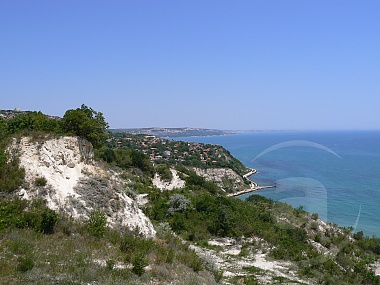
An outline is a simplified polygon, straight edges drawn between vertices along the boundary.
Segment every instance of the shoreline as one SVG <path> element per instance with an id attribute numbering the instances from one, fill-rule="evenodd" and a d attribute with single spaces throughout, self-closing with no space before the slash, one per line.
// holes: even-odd
<path id="1" fill-rule="evenodd" d="M 251 180 L 250 181 L 250 188 L 248 189 L 239 191 L 234 193 L 230 193 L 225 196 L 230 197 L 234 197 L 249 193 L 258 191 L 264 189 L 272 188 L 276 188 L 276 186 L 261 186 L 257 183 Z M 252 168 L 246 168 L 250 170 L 249 172 L 243 175 L 243 179 L 249 179 L 249 177 L 257 173 L 257 170 Z"/>

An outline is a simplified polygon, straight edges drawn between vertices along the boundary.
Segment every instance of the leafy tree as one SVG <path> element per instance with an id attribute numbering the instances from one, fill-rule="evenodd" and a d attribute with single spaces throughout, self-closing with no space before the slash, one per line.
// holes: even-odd
<path id="1" fill-rule="evenodd" d="M 95 156 L 107 162 L 107 163 L 111 163 L 115 161 L 116 159 L 116 155 L 114 150 L 109 148 L 105 146 L 103 146 L 95 152 Z"/>
<path id="2" fill-rule="evenodd" d="M 94 110 L 86 105 L 82 104 L 81 108 L 73 109 L 66 111 L 63 118 L 62 123 L 63 130 L 67 133 L 74 134 L 84 138 L 91 142 L 95 148 L 100 148 L 104 142 L 107 138 L 107 134 L 108 124 L 105 119 L 102 113 Z"/>
<path id="3" fill-rule="evenodd" d="M 140 152 L 132 150 L 131 155 L 130 154 L 132 161 L 132 165 L 141 169 L 142 171 L 147 172 L 152 172 L 153 170 L 150 160 L 148 156 Z"/>

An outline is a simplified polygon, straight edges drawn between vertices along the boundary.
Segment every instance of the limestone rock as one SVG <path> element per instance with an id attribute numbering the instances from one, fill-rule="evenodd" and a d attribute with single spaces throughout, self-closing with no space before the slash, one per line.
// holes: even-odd
<path id="1" fill-rule="evenodd" d="M 23 198 L 29 198 L 40 197 L 46 199 L 48 207 L 54 210 L 64 210 L 75 218 L 86 220 L 93 209 L 102 210 L 107 214 L 107 222 L 111 227 L 126 226 L 132 229 L 138 228 L 142 234 L 148 237 L 155 237 L 155 231 L 151 222 L 139 208 L 136 202 L 125 194 L 114 173 L 110 173 L 107 169 L 101 168 L 94 160 L 93 146 L 87 141 L 77 137 L 63 137 L 47 139 L 41 142 L 34 142 L 30 137 L 24 137 L 19 141 L 14 139 L 9 151 L 18 151 L 20 158 L 20 164 L 25 170 L 26 190 L 21 191 Z M 35 187 L 34 182 L 37 177 L 44 177 L 47 181 L 47 186 L 40 188 Z"/>

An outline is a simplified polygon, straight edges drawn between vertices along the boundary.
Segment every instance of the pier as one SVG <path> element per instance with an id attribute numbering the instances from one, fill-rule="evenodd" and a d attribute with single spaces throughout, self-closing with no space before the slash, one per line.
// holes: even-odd
<path id="1" fill-rule="evenodd" d="M 256 182 L 252 181 L 249 182 L 251 182 L 250 187 L 249 189 L 244 190 L 233 193 L 230 193 L 225 196 L 230 197 L 234 197 L 249 193 L 264 189 L 272 188 L 276 188 L 276 186 L 259 186 Z M 257 170 L 252 168 L 249 168 L 250 171 L 247 173 L 243 175 L 244 180 L 245 179 L 247 179 L 251 176 L 257 173 Z"/>

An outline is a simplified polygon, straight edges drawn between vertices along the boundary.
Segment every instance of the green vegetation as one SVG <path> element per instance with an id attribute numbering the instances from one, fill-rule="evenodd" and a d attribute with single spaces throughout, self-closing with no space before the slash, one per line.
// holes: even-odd
<path id="1" fill-rule="evenodd" d="M 24 180 L 25 173 L 24 169 L 19 167 L 19 160 L 15 153 L 10 154 L 6 151 L 6 147 L 5 140 L 0 142 L 0 192 L 11 192 L 21 186 Z"/>
<path id="2" fill-rule="evenodd" d="M 95 157 L 108 163 L 113 164 L 125 170 L 135 168 L 139 168 L 142 172 L 150 177 L 152 177 L 154 173 L 154 169 L 153 165 L 148 156 L 143 153 L 130 149 L 110 149 L 104 146 L 95 151 Z"/>
<path id="3" fill-rule="evenodd" d="M 171 166 L 180 164 L 187 166 L 205 168 L 219 168 L 224 167 L 229 168 L 241 175 L 246 173 L 246 167 L 238 160 L 231 155 L 229 151 L 218 145 L 206 144 L 180 141 L 176 141 L 144 135 L 135 135 L 123 133 L 110 133 L 110 139 L 106 142 L 106 146 L 111 149 L 129 149 L 136 150 L 145 154 L 154 162 L 161 164 L 166 164 Z"/>
<path id="4" fill-rule="evenodd" d="M 98 238 L 103 237 L 106 232 L 106 225 L 107 221 L 105 213 L 101 211 L 95 210 L 94 210 L 90 213 L 89 218 L 88 225 L 88 229 L 91 235 Z"/>
<path id="5" fill-rule="evenodd" d="M 40 178 L 36 178 L 35 183 L 36 186 L 46 186 L 47 182 L 46 178 L 42 177 L 38 177 Z"/>
<path id="6" fill-rule="evenodd" d="M 82 104 L 81 108 L 66 111 L 62 120 L 62 128 L 64 132 L 82 137 L 86 139 L 92 143 L 95 148 L 98 148 L 102 146 L 107 137 L 108 124 L 105 120 L 102 113 L 93 110 L 93 109 Z"/>
<path id="7" fill-rule="evenodd" d="M 59 135 L 75 135 L 89 140 L 96 149 L 102 146 L 107 137 L 107 130 L 108 126 L 101 112 L 97 112 L 84 105 L 74 110 L 68 110 L 62 120 L 58 118 L 45 115 L 40 112 L 16 112 L 7 121 L 0 117 L 0 192 L 11 192 L 21 186 L 24 180 L 25 173 L 23 169 L 19 167 L 19 162 L 17 153 L 8 149 L 11 137 L 30 136 L 35 139 L 44 139 L 48 134 Z M 47 181 L 43 178 L 39 178 L 34 182 L 38 186 L 45 186 Z"/>
<path id="8" fill-rule="evenodd" d="M 319 284 L 351 284 L 353 279 L 355 284 L 380 284 L 380 279 L 374 275 L 372 271 L 366 267 L 365 262 L 373 261 L 379 258 L 380 245 L 379 240 L 371 238 L 360 238 L 353 242 L 348 241 L 349 230 L 337 230 L 330 234 L 318 233 L 318 238 L 322 244 L 330 244 L 329 247 L 334 248 L 339 252 L 336 257 L 332 256 L 328 258 L 314 248 L 309 241 L 311 233 L 316 230 L 315 226 L 316 222 L 310 214 L 299 209 L 297 210 L 288 205 L 270 200 L 257 195 L 250 196 L 247 201 L 220 196 L 216 196 L 206 193 L 194 195 L 187 191 L 179 191 L 175 193 L 162 193 L 154 198 L 154 204 L 149 208 L 148 213 L 152 220 L 159 222 L 168 222 L 174 231 L 185 239 L 198 243 L 216 237 L 227 237 L 256 236 L 262 238 L 270 245 L 269 256 L 277 260 L 288 260 L 294 262 L 299 268 L 299 274 L 307 278 L 312 278 Z M 279 215 L 292 223 L 278 220 Z"/>
<path id="9" fill-rule="evenodd" d="M 158 173 L 162 180 L 167 181 L 171 181 L 173 177 L 172 172 L 170 170 L 169 166 L 164 164 L 160 164 L 155 167 L 156 174 L 157 173 Z"/>
<path id="10" fill-rule="evenodd" d="M 7 120 L 0 118 L 0 128 L 1 140 L 3 140 L 11 135 L 19 134 L 23 136 L 40 134 L 75 135 L 86 139 L 92 143 L 95 148 L 102 146 L 107 137 L 108 133 L 107 131 L 108 125 L 104 118 L 102 113 L 94 110 L 83 103 L 81 107 L 74 110 L 67 110 L 62 120 L 60 118 L 45 115 L 40 112 L 23 112 L 19 114 L 16 114 Z"/>
<path id="11" fill-rule="evenodd" d="M 0 119 L 0 226 L 0 278 L 4 284 L 146 284 L 152 280 L 158 284 L 168 284 L 179 280 L 185 284 L 215 284 L 223 281 L 223 271 L 206 257 L 199 258 L 195 252 L 189 248 L 189 244 L 212 248 L 208 243 L 209 239 L 229 237 L 243 242 L 238 258 L 246 258 L 257 250 L 266 251 L 271 259 L 291 261 L 294 265 L 293 269 L 302 278 L 316 284 L 380 284 L 380 280 L 368 266 L 380 258 L 380 240 L 364 236 L 362 232 L 352 234 L 350 229 L 322 226 L 317 214 L 309 214 L 301 208 L 295 209 L 288 205 L 253 194 L 245 201 L 227 197 L 219 187 L 196 174 L 190 167 L 228 167 L 243 175 L 247 169 L 224 148 L 216 146 L 166 140 L 142 135 L 112 134 L 107 140 L 107 125 L 102 114 L 82 104 L 78 109 L 68 110 L 62 120 L 46 116 L 39 112 L 22 113 L 7 120 Z M 95 148 L 95 157 L 123 171 L 123 175 L 129 182 L 126 192 L 137 193 L 148 193 L 149 201 L 144 210 L 156 226 L 157 238 L 153 240 L 142 237 L 138 231 L 125 228 L 112 229 L 107 227 L 107 216 L 110 212 L 93 209 L 87 222 L 77 221 L 63 213 L 59 213 L 48 208 L 42 199 L 29 201 L 8 195 L 23 184 L 25 172 L 19 165 L 17 154 L 7 149 L 11 136 L 18 137 L 28 135 L 43 139 L 46 134 L 60 135 L 67 134 L 78 135 L 91 141 Z M 152 187 L 151 178 L 156 171 L 166 181 L 173 179 L 170 168 L 175 168 L 186 183 L 184 188 L 166 192 Z M 259 284 L 258 275 L 264 275 L 265 271 L 251 266 L 244 268 L 247 275 L 229 278 L 231 284 Z M 33 181 L 40 191 L 47 189 L 45 177 L 40 177 Z M 271 281 L 275 284 L 292 282 L 283 277 L 273 277 Z M 243 243 L 246 239 L 255 237 L 260 242 Z"/>
<path id="12" fill-rule="evenodd" d="M 117 231 L 107 228 L 102 234 L 95 238 L 91 229 L 85 224 L 75 221 L 62 214 L 55 221 L 51 232 L 41 230 L 43 226 L 44 214 L 47 209 L 43 201 L 39 200 L 30 202 L 18 199 L 2 200 L 0 204 L 0 279 L 2 284 L 146 284 L 150 281 L 155 281 L 155 284 L 167 284 L 180 279 L 183 284 L 216 284 L 211 273 L 205 271 L 200 275 L 196 273 L 203 270 L 202 262 L 188 246 L 175 236 L 164 226 L 158 226 L 157 240 L 144 239 L 137 233 L 124 228 Z M 95 227 L 103 229 L 104 224 L 96 222 L 104 220 L 101 212 L 93 213 Z M 57 217 L 54 211 L 49 210 Z"/>
<path id="13" fill-rule="evenodd" d="M 48 234 L 52 234 L 54 231 L 54 227 L 58 220 L 58 215 L 52 210 L 48 208 L 43 200 L 35 200 L 31 202 L 16 198 L 12 200 L 0 200 L 0 230 L 5 229 L 10 227 L 23 228 L 29 228 L 41 233 Z"/>

